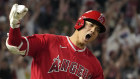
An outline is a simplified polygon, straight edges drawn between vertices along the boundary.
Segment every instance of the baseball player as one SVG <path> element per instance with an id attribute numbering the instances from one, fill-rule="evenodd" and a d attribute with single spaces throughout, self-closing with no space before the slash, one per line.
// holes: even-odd
<path id="1" fill-rule="evenodd" d="M 12 53 L 21 55 L 26 56 L 31 56 L 33 59 L 31 69 L 31 79 L 103 79 L 103 71 L 99 62 L 95 56 L 92 53 L 86 46 L 89 43 L 95 39 L 96 39 L 99 33 L 103 33 L 106 30 L 104 26 L 105 19 L 103 15 L 100 12 L 91 10 L 84 13 L 78 20 L 74 28 L 75 28 L 75 32 L 70 37 L 50 34 L 35 34 L 31 36 L 23 37 L 21 36 L 20 29 L 20 21 L 24 16 L 27 13 L 28 9 L 23 5 L 14 4 L 9 15 L 10 25 L 9 35 L 6 41 L 6 45 L 10 52 Z"/>

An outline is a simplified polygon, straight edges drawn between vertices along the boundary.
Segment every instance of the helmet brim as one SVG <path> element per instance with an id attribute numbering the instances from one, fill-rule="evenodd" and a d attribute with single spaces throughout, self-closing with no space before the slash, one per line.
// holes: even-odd
<path id="1" fill-rule="evenodd" d="M 88 21 L 99 26 L 100 30 L 99 34 L 100 33 L 104 33 L 106 30 L 105 26 L 99 22 L 93 19 L 91 19 L 87 18 L 83 20 Z"/>

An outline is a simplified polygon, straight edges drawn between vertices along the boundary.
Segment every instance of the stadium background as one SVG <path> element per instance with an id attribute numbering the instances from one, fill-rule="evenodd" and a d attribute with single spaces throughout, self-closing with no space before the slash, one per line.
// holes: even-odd
<path id="1" fill-rule="evenodd" d="M 106 18 L 106 24 L 105 24 L 107 29 L 106 33 L 102 34 L 93 42 L 88 45 L 88 46 L 93 52 L 93 53 L 100 61 L 104 71 L 104 75 L 105 79 L 140 79 L 140 0 L 0 0 L 0 79 L 30 79 L 30 70 L 31 62 L 32 58 L 28 57 L 24 57 L 17 55 L 10 54 L 5 45 L 5 41 L 9 30 L 9 21 L 8 17 L 12 6 L 15 3 L 26 5 L 29 9 L 29 11 L 22 21 L 21 22 L 21 31 L 23 36 L 26 36 L 31 35 L 36 33 L 39 34 L 46 33 L 70 36 L 73 32 L 74 30 L 74 26 L 79 16 L 86 11 L 91 9 L 94 10 L 98 10 L 104 13 L 104 14 Z"/>

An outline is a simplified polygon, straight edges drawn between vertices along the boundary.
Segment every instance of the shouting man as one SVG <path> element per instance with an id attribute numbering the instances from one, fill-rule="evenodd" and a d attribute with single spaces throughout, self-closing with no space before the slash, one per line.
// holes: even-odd
<path id="1" fill-rule="evenodd" d="M 31 79 L 80 79 L 104 79 L 103 76 L 103 71 L 99 61 L 97 59 L 92 53 L 86 46 L 89 43 L 96 39 L 99 34 L 105 32 L 106 29 L 104 25 L 105 21 L 104 15 L 100 13 L 101 12 L 91 10 L 84 13 L 78 20 L 74 27 L 75 28 L 75 32 L 70 37 L 50 34 L 35 34 L 31 36 L 23 37 L 21 36 L 20 29 L 20 23 L 19 21 L 24 17 L 28 10 L 28 8 L 27 8 L 23 5 L 14 4 L 9 15 L 10 25 L 9 35 L 6 42 L 6 45 L 10 52 L 15 54 L 19 54 L 25 56 L 31 56 L 33 59 L 31 69 Z"/>

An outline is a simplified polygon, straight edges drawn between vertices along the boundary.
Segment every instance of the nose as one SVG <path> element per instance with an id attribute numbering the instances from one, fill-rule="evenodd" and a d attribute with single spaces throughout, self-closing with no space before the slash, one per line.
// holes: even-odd
<path id="1" fill-rule="evenodd" d="M 93 27 L 92 28 L 90 31 L 91 33 L 95 33 L 96 29 L 97 28 Z"/>

